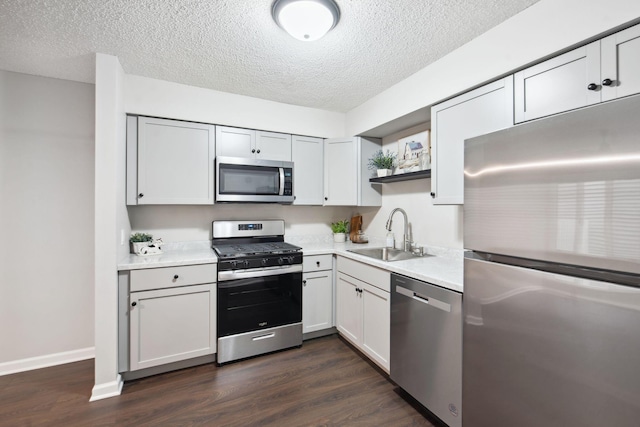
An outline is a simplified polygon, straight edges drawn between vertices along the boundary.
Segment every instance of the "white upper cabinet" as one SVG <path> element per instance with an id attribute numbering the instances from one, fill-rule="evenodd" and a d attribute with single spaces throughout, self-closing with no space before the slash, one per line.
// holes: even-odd
<path id="1" fill-rule="evenodd" d="M 517 123 L 593 104 L 600 102 L 600 40 L 573 50 L 521 71 L 515 74 L 515 119 Z"/>
<path id="2" fill-rule="evenodd" d="M 602 55 L 602 100 L 606 101 L 633 94 L 640 93 L 640 25 L 635 26 L 624 30 L 602 39 L 601 43 Z M 605 79 L 612 81 L 609 85 L 604 84 L 609 82 Z"/>
<path id="3" fill-rule="evenodd" d="M 431 193 L 434 204 L 463 204 L 464 194 L 464 140 L 470 138 L 513 126 L 513 77 L 509 76 L 432 107 L 431 112 L 432 136 L 432 166 Z"/>
<path id="4" fill-rule="evenodd" d="M 256 158 L 268 160 L 287 161 L 292 161 L 292 136 L 288 134 L 260 131 L 256 131 Z"/>
<path id="5" fill-rule="evenodd" d="M 219 126 L 216 126 L 216 156 L 224 156 L 248 158 L 255 158 L 268 160 L 291 161 L 291 135 L 279 133 L 258 131 L 247 129 Z"/>
<path id="6" fill-rule="evenodd" d="M 255 157 L 255 151 L 256 131 L 254 130 L 228 127 L 216 126 L 216 139 L 218 142 L 216 145 L 216 156 L 243 157 Z"/>
<path id="7" fill-rule="evenodd" d="M 292 138 L 292 159 L 294 163 L 294 205 L 323 205 L 323 160 L 324 142 L 322 138 L 307 137 L 294 135 Z"/>
<path id="8" fill-rule="evenodd" d="M 215 149 L 215 134 L 213 125 L 143 117 L 129 116 L 127 120 L 127 205 L 144 204 L 214 204 L 213 177 L 213 165 Z"/>
<path id="9" fill-rule="evenodd" d="M 369 180 L 371 174 L 367 167 L 368 160 L 377 150 L 381 149 L 381 140 L 376 138 L 360 137 L 351 137 L 347 138 L 335 138 L 325 140 L 324 151 L 324 205 L 331 206 L 381 206 L 381 186 L 372 186 Z"/>
<path id="10" fill-rule="evenodd" d="M 637 25 L 530 67 L 515 74 L 515 113 L 516 123 L 534 119 L 634 94 L 640 93 L 640 25 Z"/>

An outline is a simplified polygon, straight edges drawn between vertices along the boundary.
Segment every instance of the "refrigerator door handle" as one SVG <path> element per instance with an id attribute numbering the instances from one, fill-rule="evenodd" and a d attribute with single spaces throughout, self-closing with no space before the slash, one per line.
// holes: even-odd
<path id="1" fill-rule="evenodd" d="M 446 312 L 451 312 L 451 305 L 442 301 L 423 295 L 398 285 L 396 285 L 396 292 L 407 297 L 411 298 L 416 301 L 423 303 Z"/>

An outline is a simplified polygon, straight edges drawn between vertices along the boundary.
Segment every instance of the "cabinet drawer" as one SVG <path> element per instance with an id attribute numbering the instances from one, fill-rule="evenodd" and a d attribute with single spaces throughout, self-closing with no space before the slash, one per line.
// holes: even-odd
<path id="1" fill-rule="evenodd" d="M 216 282 L 217 272 L 217 264 L 203 264 L 201 265 L 195 265 L 133 270 L 130 273 L 130 292 L 183 286 L 190 285 Z"/>
<path id="2" fill-rule="evenodd" d="M 328 254 L 324 255 L 319 255 L 303 256 L 303 272 L 310 272 L 317 271 L 328 270 L 332 269 L 332 255 Z"/>
<path id="3" fill-rule="evenodd" d="M 337 265 L 338 271 L 379 288 L 387 292 L 390 292 L 390 273 L 385 270 L 343 257 L 338 257 Z"/>

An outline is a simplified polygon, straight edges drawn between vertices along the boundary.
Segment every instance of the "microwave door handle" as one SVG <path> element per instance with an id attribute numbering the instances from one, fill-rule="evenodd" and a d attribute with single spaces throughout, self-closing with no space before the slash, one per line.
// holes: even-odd
<path id="1" fill-rule="evenodd" d="M 280 167 L 279 170 L 279 194 L 277 195 L 282 196 L 284 195 L 285 178 L 284 169 L 284 168 Z"/>

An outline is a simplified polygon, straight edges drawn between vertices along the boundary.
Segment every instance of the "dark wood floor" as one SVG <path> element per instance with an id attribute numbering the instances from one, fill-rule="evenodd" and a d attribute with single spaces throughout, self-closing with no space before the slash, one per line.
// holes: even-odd
<path id="1" fill-rule="evenodd" d="M 90 403 L 88 401 L 93 383 L 94 364 L 91 360 L 0 377 L 0 426 L 102 426 L 107 425 L 130 426 L 190 426 L 195 425 L 218 426 L 301 426 L 334 425 L 383 426 L 433 426 L 419 410 L 402 397 L 396 386 L 336 335 L 304 342 L 302 347 L 242 361 L 220 367 L 210 364 L 155 376 L 126 383 L 121 396 Z"/>

